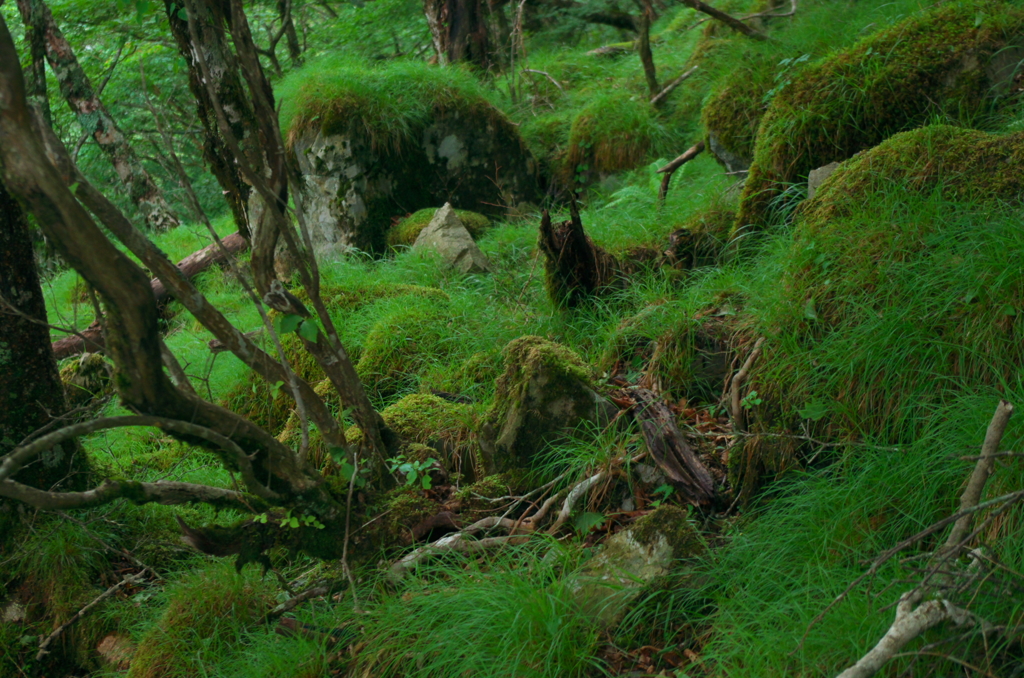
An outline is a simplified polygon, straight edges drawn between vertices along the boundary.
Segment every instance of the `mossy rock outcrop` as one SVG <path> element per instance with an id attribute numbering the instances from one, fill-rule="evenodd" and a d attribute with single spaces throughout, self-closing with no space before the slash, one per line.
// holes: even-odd
<path id="1" fill-rule="evenodd" d="M 404 65 L 378 69 L 329 71 L 309 75 L 295 94 L 297 111 L 292 112 L 287 142 L 303 176 L 302 190 L 315 241 L 325 249 L 344 250 L 350 247 L 377 254 L 386 250 L 388 231 L 396 217 L 449 202 L 456 207 L 498 217 L 523 202 L 538 202 L 539 192 L 536 163 L 509 119 L 485 99 L 477 86 L 457 69 L 432 69 L 425 65 Z"/>
<path id="2" fill-rule="evenodd" d="M 752 166 L 744 190 L 735 228 L 760 227 L 770 220 L 776 201 L 790 185 L 805 181 L 810 171 L 834 161 L 842 161 L 896 133 L 918 126 L 936 114 L 968 122 L 989 112 L 1005 100 L 1024 53 L 1024 10 L 1006 3 L 983 1 L 945 3 L 868 37 L 849 48 L 808 67 L 775 95 L 759 126 Z"/>
<path id="3" fill-rule="evenodd" d="M 541 337 L 525 336 L 510 342 L 504 351 L 505 371 L 497 381 L 495 400 L 481 428 L 480 441 L 486 472 L 490 474 L 521 468 L 529 468 L 532 462 L 549 444 L 562 438 L 586 423 L 599 425 L 610 420 L 617 408 L 597 392 L 591 369 L 571 350 Z"/>
<path id="4" fill-rule="evenodd" d="M 898 134 L 841 164 L 823 184 L 815 198 L 802 203 L 795 214 L 792 242 L 777 261 L 778 284 L 749 308 L 739 309 L 739 323 L 768 338 L 748 386 L 763 402 L 749 409 L 751 438 L 730 454 L 730 479 L 748 495 L 756 488 L 760 476 L 776 474 L 798 465 L 801 449 L 792 436 L 803 429 L 816 439 L 856 439 L 866 435 L 895 444 L 910 443 L 920 435 L 920 426 L 935 409 L 972 393 L 993 393 L 1019 374 L 1024 364 L 1024 279 L 1016 262 L 1022 243 L 1018 214 L 1024 193 L 1024 133 L 998 136 L 942 124 Z"/>

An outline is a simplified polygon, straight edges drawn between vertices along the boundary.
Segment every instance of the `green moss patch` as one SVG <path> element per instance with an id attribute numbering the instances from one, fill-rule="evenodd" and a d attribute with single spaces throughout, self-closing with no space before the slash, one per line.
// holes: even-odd
<path id="1" fill-rule="evenodd" d="M 491 115 L 496 114 L 478 80 L 468 71 L 455 66 L 440 68 L 413 61 L 393 62 L 369 68 L 363 63 L 336 58 L 325 58 L 310 63 L 283 80 L 275 89 L 283 102 L 281 115 L 282 129 L 291 145 L 303 131 L 319 130 L 327 134 L 350 130 L 352 125 L 369 137 L 374 148 L 399 151 L 415 132 L 438 112 L 474 109 L 485 109 Z"/>
<path id="2" fill-rule="evenodd" d="M 744 190 L 737 226 L 762 226 L 772 210 L 772 205 L 788 185 L 805 180 L 810 170 L 836 160 L 843 160 L 897 132 L 911 128 L 938 114 L 969 122 L 989 110 L 1000 93 L 993 88 L 1012 74 L 1024 33 L 1024 11 L 1004 3 L 978 1 L 943 4 L 879 32 L 805 70 L 774 97 L 758 131 L 753 165 Z"/>
<path id="3" fill-rule="evenodd" d="M 682 145 L 682 141 L 649 104 L 646 96 L 626 91 L 614 91 L 594 97 L 575 117 L 571 126 L 563 179 L 580 183 L 590 183 L 611 173 L 636 167 L 646 160 L 651 153 L 671 153 Z"/>
<path id="4" fill-rule="evenodd" d="M 401 246 L 410 246 L 414 244 L 419 234 L 430 222 L 438 208 L 425 208 L 406 217 L 393 226 L 388 233 L 388 245 L 393 248 Z M 491 226 L 491 222 L 487 217 L 472 211 L 456 209 L 455 212 L 474 239 L 478 239 Z"/>

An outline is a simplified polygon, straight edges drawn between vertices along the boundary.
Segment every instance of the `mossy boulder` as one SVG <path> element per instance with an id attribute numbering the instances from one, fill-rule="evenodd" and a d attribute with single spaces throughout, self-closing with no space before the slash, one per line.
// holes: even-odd
<path id="1" fill-rule="evenodd" d="M 1007 3 L 976 0 L 967 2 L 940 4 L 862 40 L 853 46 L 808 67 L 774 96 L 757 132 L 753 163 L 744 190 L 735 228 L 761 227 L 770 219 L 778 199 L 789 186 L 805 181 L 810 171 L 834 161 L 842 161 L 900 131 L 911 129 L 938 114 L 969 123 L 1007 100 L 1013 78 L 1024 55 L 1024 10 Z"/>
<path id="2" fill-rule="evenodd" d="M 870 435 L 873 440 L 901 444 L 915 440 L 929 414 L 969 393 L 991 393 L 1016 376 L 1024 365 L 1024 305 L 1024 279 L 1015 260 L 1022 246 L 1019 212 L 1024 190 L 1024 178 L 1016 169 L 1024 163 L 1024 133 L 997 135 L 939 124 L 895 135 L 841 164 L 823 184 L 814 199 L 803 202 L 795 214 L 791 243 L 771 265 L 779 283 L 741 312 L 739 323 L 768 338 L 748 386 L 764 402 L 750 409 L 751 434 L 741 449 L 730 452 L 730 477 L 749 496 L 759 476 L 777 474 L 798 464 L 801 451 L 791 436 L 803 429 L 817 439 L 855 439 Z"/>
<path id="3" fill-rule="evenodd" d="M 429 207 L 417 211 L 402 219 L 389 230 L 387 238 L 388 246 L 394 248 L 405 246 L 412 246 L 419 234 L 430 222 L 439 208 Z M 455 209 L 455 213 L 474 239 L 481 237 L 492 225 L 491 220 L 481 214 L 467 210 Z"/>
<path id="4" fill-rule="evenodd" d="M 268 582 L 255 576 L 237 574 L 229 563 L 218 562 L 188 575 L 170 587 L 167 606 L 159 618 L 140 640 L 127 674 L 128 678 L 153 678 L 171 676 L 201 675 L 205 666 L 233 643 L 248 625 L 258 622 L 261 616 L 274 602 L 272 588 Z"/>
<path id="5" fill-rule="evenodd" d="M 747 171 L 753 161 L 757 131 L 766 108 L 765 97 L 773 85 L 773 65 L 767 58 L 755 58 L 747 66 L 732 71 L 709 95 L 701 109 L 701 121 L 705 131 L 707 149 L 728 172 L 737 173 Z"/>
<path id="6" fill-rule="evenodd" d="M 606 94 L 593 98 L 573 119 L 569 132 L 569 143 L 560 178 L 564 183 L 587 185 L 603 180 L 612 173 L 635 168 L 641 164 L 653 153 L 671 153 L 683 144 L 682 137 L 648 104 L 647 97 L 628 91 L 612 91 Z"/>
<path id="7" fill-rule="evenodd" d="M 420 371 L 430 364 L 448 357 L 452 350 L 448 325 L 454 321 L 452 311 L 447 304 L 428 299 L 416 299 L 382 317 L 370 330 L 366 336 L 356 370 L 368 392 L 375 397 L 384 398 L 414 387 Z"/>
<path id="8" fill-rule="evenodd" d="M 505 371 L 497 381 L 495 399 L 481 427 L 480 442 L 486 473 L 497 473 L 519 468 L 529 468 L 533 460 L 551 443 L 564 437 L 586 423 L 599 425 L 610 420 L 617 408 L 600 394 L 591 369 L 571 350 L 541 337 L 525 336 L 510 342 L 504 351 Z"/>
<path id="9" fill-rule="evenodd" d="M 666 575 L 677 561 L 698 556 L 706 550 L 705 543 L 685 511 L 672 505 L 664 505 L 639 519 L 630 529 L 619 532 L 608 539 L 599 553 L 586 564 L 574 583 L 576 601 L 606 628 L 613 627 L 621 618 L 627 607 L 640 591 L 642 586 L 658 577 Z"/>
<path id="10" fill-rule="evenodd" d="M 432 69 L 426 65 L 405 64 L 366 70 L 322 65 L 322 72 L 305 71 L 295 93 L 295 102 L 289 114 L 287 143 L 303 176 L 302 191 L 315 242 L 327 249 L 342 250 L 353 248 L 378 254 L 386 249 L 388 231 L 396 216 L 448 202 L 459 208 L 499 217 L 522 202 L 537 202 L 539 195 L 536 164 L 511 121 L 485 98 L 478 85 L 459 69 Z"/>

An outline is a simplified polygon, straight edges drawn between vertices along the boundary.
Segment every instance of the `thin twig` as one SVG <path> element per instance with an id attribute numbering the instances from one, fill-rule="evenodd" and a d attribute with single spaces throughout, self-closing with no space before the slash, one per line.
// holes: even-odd
<path id="1" fill-rule="evenodd" d="M 89 611 L 101 602 L 115 593 L 126 585 L 135 583 L 143 578 L 145 573 L 142 572 L 126 577 L 116 584 L 110 587 L 89 603 L 56 629 L 45 639 L 40 644 L 35 660 L 40 662 L 48 652 L 48 648 L 52 642 L 62 634 L 67 628 L 80 619 Z"/>

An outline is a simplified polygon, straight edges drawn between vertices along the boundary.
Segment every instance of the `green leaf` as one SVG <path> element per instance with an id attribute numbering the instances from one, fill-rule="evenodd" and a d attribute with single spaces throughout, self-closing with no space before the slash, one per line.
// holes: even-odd
<path id="1" fill-rule="evenodd" d="M 653 494 L 658 495 L 662 495 L 662 498 L 666 498 L 671 495 L 674 489 L 671 485 L 666 484 L 662 484 L 653 491 Z"/>
<path id="2" fill-rule="evenodd" d="M 597 512 L 585 512 L 577 517 L 574 521 L 574 525 L 577 532 L 584 534 L 596 527 L 603 525 L 606 519 L 604 514 Z"/>
<path id="3" fill-rule="evenodd" d="M 429 490 L 432 486 L 432 480 L 429 474 L 425 473 L 421 477 L 421 485 L 424 490 Z"/>
<path id="4" fill-rule="evenodd" d="M 70 192 L 73 194 L 76 192 L 79 186 L 79 182 L 74 182 L 68 187 Z"/>
<path id="5" fill-rule="evenodd" d="M 300 526 L 298 518 L 293 516 L 287 522 L 288 526 L 292 528 L 297 528 Z"/>
<path id="6" fill-rule="evenodd" d="M 803 313 L 805 318 L 812 320 L 818 320 L 818 315 L 816 309 L 815 300 L 813 296 L 807 299 L 804 305 Z"/>
<path id="7" fill-rule="evenodd" d="M 814 421 L 818 421 L 826 415 L 829 410 L 827 402 L 819 399 L 815 399 L 804 406 L 804 408 L 798 411 L 799 415 L 804 418 Z"/>
<path id="8" fill-rule="evenodd" d="M 287 314 L 278 317 L 275 321 L 275 329 L 279 335 L 284 335 L 296 331 L 296 330 L 303 319 L 301 316 L 294 314 Z"/>
<path id="9" fill-rule="evenodd" d="M 297 331 L 300 337 L 310 342 L 316 342 L 319 331 L 317 324 L 313 321 L 309 320 L 304 320 L 298 327 Z"/>
<path id="10" fill-rule="evenodd" d="M 1008 316 L 1017 316 L 1017 311 L 1012 305 L 1008 304 L 1003 304 L 1002 311 L 1003 315 Z"/>
<path id="11" fill-rule="evenodd" d="M 347 463 L 345 461 L 347 456 L 345 448 L 340 446 L 328 446 L 328 452 L 332 459 L 339 464 Z M 350 474 L 347 478 L 351 478 Z"/>

